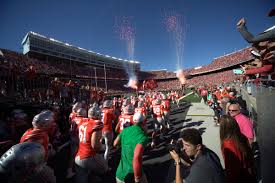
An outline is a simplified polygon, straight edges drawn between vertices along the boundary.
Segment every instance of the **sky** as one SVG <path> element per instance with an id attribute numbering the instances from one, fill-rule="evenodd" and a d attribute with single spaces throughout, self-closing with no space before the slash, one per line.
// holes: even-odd
<path id="1" fill-rule="evenodd" d="M 124 59 L 132 59 L 141 62 L 141 70 L 155 70 L 166 69 L 170 71 L 176 71 L 178 62 L 180 68 L 185 69 L 208 64 L 215 58 L 244 48 L 250 45 L 241 37 L 236 28 L 236 24 L 242 17 L 246 18 L 248 30 L 255 35 L 265 30 L 275 24 L 275 17 L 268 17 L 267 15 L 270 10 L 275 7 L 275 0 L 43 0 L 2 0 L 0 4 L 0 48 L 8 49 L 22 53 L 21 41 L 30 30 L 48 37 L 96 52 Z M 130 35 L 131 39 L 122 39 L 123 33 L 121 27 L 130 27 Z M 177 17 L 177 21 L 173 21 L 168 17 Z M 179 28 L 172 30 L 175 23 Z M 127 23 L 121 23 L 123 20 L 128 20 Z"/>

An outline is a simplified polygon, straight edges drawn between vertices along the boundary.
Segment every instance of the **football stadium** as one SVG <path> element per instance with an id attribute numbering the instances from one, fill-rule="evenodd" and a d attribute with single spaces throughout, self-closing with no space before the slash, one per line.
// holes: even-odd
<path id="1" fill-rule="evenodd" d="M 275 136 L 273 131 L 275 122 L 273 117 L 275 102 L 275 26 L 254 36 L 248 31 L 243 18 L 236 24 L 236 29 L 247 46 L 211 59 L 206 63 L 196 67 L 182 68 L 172 71 L 167 69 L 147 70 L 142 69 L 143 62 L 131 56 L 132 42 L 131 26 L 126 23 L 126 40 L 131 43 L 128 47 L 129 57 L 125 59 L 112 54 L 108 55 L 65 42 L 60 38 L 28 30 L 17 45 L 22 48 L 22 52 L 0 47 L 0 178 L 2 182 L 59 183 L 89 182 L 104 183 L 140 182 L 144 183 L 197 182 L 272 182 L 273 172 Z M 275 10 L 271 9 L 269 16 L 275 16 Z M 179 30 L 171 24 L 169 30 Z M 172 21 L 178 20 L 176 15 Z M 181 49 L 176 52 L 180 55 Z"/>

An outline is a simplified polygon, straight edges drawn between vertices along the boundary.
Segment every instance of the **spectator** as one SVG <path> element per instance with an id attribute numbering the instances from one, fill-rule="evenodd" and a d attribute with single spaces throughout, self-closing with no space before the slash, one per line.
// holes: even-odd
<path id="1" fill-rule="evenodd" d="M 236 104 L 230 104 L 228 107 L 228 111 L 230 115 L 231 116 L 236 120 L 240 128 L 241 133 L 245 136 L 246 136 L 250 144 L 251 145 L 254 139 L 253 124 L 251 120 L 246 116 L 240 112 L 240 108 L 239 104 L 235 103 Z"/>
<path id="2" fill-rule="evenodd" d="M 220 132 L 221 148 L 225 164 L 226 178 L 226 182 L 231 183 L 237 183 L 248 182 L 252 183 L 256 181 L 255 175 L 253 169 L 253 155 L 249 143 L 247 139 L 241 132 L 237 122 L 230 116 L 225 115 L 220 118 Z"/>
<path id="3" fill-rule="evenodd" d="M 186 129 L 182 131 L 180 136 L 183 147 L 183 151 L 179 153 L 185 153 L 189 158 L 193 157 L 194 159 L 192 165 L 188 164 L 182 157 L 182 155 L 177 154 L 175 150 L 170 151 L 171 156 L 175 160 L 176 172 L 176 178 L 175 176 L 176 183 L 181 183 L 185 182 L 192 183 L 199 183 L 203 182 L 212 183 L 220 183 L 224 182 L 224 173 L 218 157 L 215 153 L 206 147 L 202 143 L 202 138 L 199 131 L 196 129 L 190 128 L 192 129 Z M 187 166 L 191 166 L 189 175 L 183 180 L 181 174 L 181 162 Z"/>
<path id="4" fill-rule="evenodd" d="M 250 43 L 255 43 L 270 40 L 275 38 L 275 28 L 274 26 L 268 29 L 262 33 L 256 36 L 253 36 L 247 29 L 245 24 L 247 23 L 243 17 L 237 24 L 237 28 L 241 34 L 242 36 L 246 41 Z"/>

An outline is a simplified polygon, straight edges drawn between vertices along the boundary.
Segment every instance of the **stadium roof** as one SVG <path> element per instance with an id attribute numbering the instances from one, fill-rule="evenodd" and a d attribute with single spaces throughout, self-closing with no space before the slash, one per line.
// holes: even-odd
<path id="1" fill-rule="evenodd" d="M 88 54 L 91 54 L 95 56 L 98 56 L 106 58 L 115 60 L 119 62 L 126 62 L 130 63 L 139 64 L 140 62 L 138 61 L 130 60 L 119 58 L 112 56 L 106 55 L 89 50 L 79 47 L 71 45 L 72 44 L 61 42 L 63 41 L 55 40 L 57 39 L 47 37 L 38 33 L 36 33 L 31 31 L 27 33 L 23 39 L 21 44 L 23 45 L 27 40 L 28 37 L 30 36 L 34 36 L 48 41 L 65 47 L 73 49 L 79 51 L 84 52 Z"/>

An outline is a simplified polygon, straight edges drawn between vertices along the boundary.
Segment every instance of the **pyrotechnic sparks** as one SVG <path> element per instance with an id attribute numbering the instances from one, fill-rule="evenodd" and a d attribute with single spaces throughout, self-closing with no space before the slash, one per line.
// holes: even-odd
<path id="1" fill-rule="evenodd" d="M 132 22 L 132 17 L 116 17 L 115 24 L 115 29 L 119 36 L 119 39 L 124 43 L 125 43 L 127 49 L 128 57 L 129 60 L 134 60 L 135 40 L 135 30 L 134 26 Z M 124 68 L 128 75 L 129 80 L 127 85 L 124 86 L 126 87 L 130 87 L 134 89 L 137 89 L 137 79 L 136 75 L 134 71 L 134 68 L 132 63 L 124 63 Z"/>
<path id="2" fill-rule="evenodd" d="M 135 40 L 135 29 L 133 24 L 131 20 L 132 20 L 132 17 L 116 17 L 115 22 L 115 28 L 116 32 L 119 36 L 119 39 L 125 43 L 127 48 L 128 56 L 128 57 L 130 60 L 134 60 L 134 56 Z"/>
<path id="3" fill-rule="evenodd" d="M 184 73 L 183 70 L 177 70 L 176 75 L 182 85 L 186 84 L 186 78 Z"/>
<path id="4" fill-rule="evenodd" d="M 123 85 L 128 88 L 129 88 L 129 87 L 133 89 L 138 89 L 138 85 L 137 87 L 138 82 L 136 78 L 134 77 L 132 78 L 130 78 L 127 84 L 128 85 Z"/>
<path id="5" fill-rule="evenodd" d="M 176 57 L 177 62 L 176 67 L 177 71 L 178 70 L 182 68 L 183 56 L 184 47 L 185 33 L 185 24 L 183 16 L 181 14 L 172 12 L 165 12 L 164 21 L 165 27 L 168 33 L 169 31 L 170 35 L 171 33 L 172 39 L 175 45 Z"/>
<path id="6" fill-rule="evenodd" d="M 165 22 L 168 33 L 169 32 L 175 31 L 177 29 L 178 21 L 177 17 L 174 15 L 175 16 L 170 16 L 166 17 L 166 21 L 165 19 L 166 22 Z"/>

